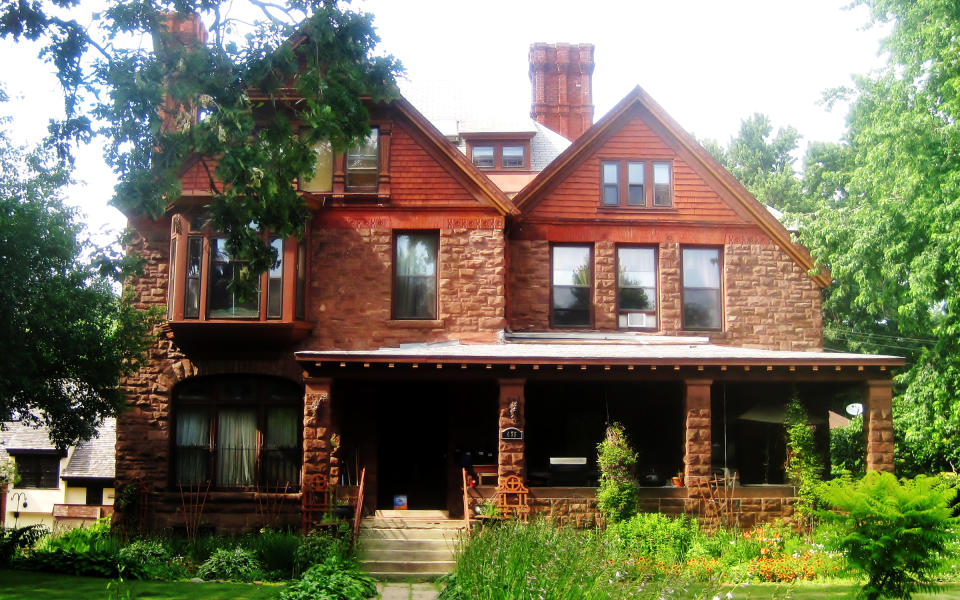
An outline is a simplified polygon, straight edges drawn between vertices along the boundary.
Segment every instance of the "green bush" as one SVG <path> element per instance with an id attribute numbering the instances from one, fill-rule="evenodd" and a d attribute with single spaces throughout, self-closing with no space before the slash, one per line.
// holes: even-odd
<path id="1" fill-rule="evenodd" d="M 37 524 L 19 528 L 8 528 L 0 529 L 0 566 L 8 566 L 13 559 L 20 550 L 31 547 L 48 532 L 43 525 Z"/>
<path id="2" fill-rule="evenodd" d="M 115 577 L 118 573 L 118 553 L 123 544 L 111 535 L 109 519 L 101 519 L 89 528 L 78 527 L 57 535 L 43 538 L 34 550 L 17 561 L 17 566 L 26 569 L 68 574 L 107 577 Z"/>
<path id="3" fill-rule="evenodd" d="M 263 578 L 263 567 L 252 551 L 238 546 L 232 549 L 222 548 L 215 551 L 197 570 L 197 576 L 205 580 L 222 580 L 248 582 Z"/>
<path id="4" fill-rule="evenodd" d="M 295 576 L 294 569 L 295 559 L 298 550 L 305 538 L 293 532 L 264 529 L 257 533 L 244 536 L 241 542 L 242 546 L 252 551 L 258 560 L 262 563 L 267 579 L 274 580 L 288 579 Z"/>
<path id="5" fill-rule="evenodd" d="M 694 541 L 701 536 L 697 522 L 684 516 L 674 518 L 658 513 L 640 513 L 626 520 L 611 524 L 606 531 L 607 541 L 615 551 L 635 557 L 644 557 L 667 562 L 681 562 L 685 560 Z"/>
<path id="6" fill-rule="evenodd" d="M 312 532 L 303 538 L 295 552 L 293 563 L 293 574 L 295 578 L 305 572 L 313 566 L 318 564 L 325 563 L 329 558 L 333 557 L 345 559 L 351 556 L 348 539 L 328 532 Z"/>
<path id="7" fill-rule="evenodd" d="M 868 580 L 861 591 L 861 596 L 870 600 L 886 597 L 910 598 L 913 592 L 930 590 L 929 581 L 939 570 L 955 535 L 954 528 L 960 523 L 960 519 L 953 517 L 949 504 L 956 495 L 955 490 L 930 477 L 920 476 L 913 480 L 906 479 L 899 481 L 890 473 L 871 472 L 858 482 L 837 480 L 821 485 L 820 496 L 826 504 L 835 508 L 838 512 L 821 512 L 822 518 L 839 526 L 840 534 L 837 543 L 852 564 L 866 574 Z"/>
<path id="8" fill-rule="evenodd" d="M 786 474 L 791 483 L 796 486 L 796 500 L 794 505 L 798 521 L 805 525 L 810 524 L 817 504 L 817 488 L 822 481 L 823 463 L 817 451 L 814 433 L 809 421 L 809 415 L 795 392 L 790 402 L 786 407 L 785 424 L 788 455 L 786 466 Z"/>
<path id="9" fill-rule="evenodd" d="M 639 496 L 639 486 L 635 478 L 635 468 L 637 461 L 637 454 L 629 444 L 623 426 L 618 423 L 612 423 L 607 427 L 605 438 L 598 446 L 598 466 L 601 474 L 597 494 L 598 508 L 610 524 L 628 518 L 636 513 Z"/>
<path id="10" fill-rule="evenodd" d="M 322 562 L 312 566 L 304 572 L 301 578 L 280 594 L 280 600 L 364 600 L 376 594 L 376 580 L 360 571 L 353 561 L 338 555 L 330 555 Z"/>
<path id="11" fill-rule="evenodd" d="M 188 573 L 182 562 L 173 556 L 165 544 L 158 540 L 137 540 L 120 549 L 118 553 L 118 561 L 123 570 L 122 574 L 129 578 L 149 580 L 173 580 L 185 577 Z"/>

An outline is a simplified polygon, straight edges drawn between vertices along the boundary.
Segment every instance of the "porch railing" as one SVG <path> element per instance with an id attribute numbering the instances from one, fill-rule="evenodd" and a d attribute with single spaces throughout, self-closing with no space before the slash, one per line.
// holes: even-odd
<path id="1" fill-rule="evenodd" d="M 471 517 L 469 491 L 469 476 L 466 468 L 462 468 L 463 501 L 464 518 L 466 534 L 469 535 L 471 531 Z"/>
<path id="2" fill-rule="evenodd" d="M 361 470 L 355 508 L 353 517 L 354 517 L 352 529 L 352 544 L 355 545 L 358 537 L 362 515 L 364 500 L 365 472 L 365 466 Z"/>

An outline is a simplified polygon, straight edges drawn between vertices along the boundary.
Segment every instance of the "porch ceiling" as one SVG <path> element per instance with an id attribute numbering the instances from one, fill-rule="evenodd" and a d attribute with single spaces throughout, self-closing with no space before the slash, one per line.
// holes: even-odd
<path id="1" fill-rule="evenodd" d="M 881 371 L 904 365 L 904 358 L 895 356 L 824 352 L 783 351 L 724 346 L 705 343 L 594 344 L 584 343 L 529 343 L 465 344 L 446 342 L 430 344 L 415 344 L 371 350 L 350 350 L 300 351 L 295 353 L 296 359 L 304 363 L 318 365 L 336 363 L 383 363 L 404 364 L 408 363 L 509 365 L 554 365 L 609 366 L 618 365 L 682 367 L 741 367 L 746 368 L 809 367 L 814 370 L 870 367 Z"/>

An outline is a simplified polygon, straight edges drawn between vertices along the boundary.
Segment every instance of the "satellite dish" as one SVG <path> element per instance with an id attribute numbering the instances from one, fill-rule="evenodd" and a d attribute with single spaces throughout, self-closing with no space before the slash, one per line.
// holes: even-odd
<path id="1" fill-rule="evenodd" d="M 845 409 L 848 414 L 853 417 L 861 415 L 863 412 L 863 408 L 864 408 L 862 403 L 854 403 L 847 405 Z"/>

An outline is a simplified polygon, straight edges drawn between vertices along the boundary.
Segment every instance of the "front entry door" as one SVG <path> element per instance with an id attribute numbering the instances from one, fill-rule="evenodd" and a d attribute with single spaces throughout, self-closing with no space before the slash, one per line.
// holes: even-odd
<path id="1" fill-rule="evenodd" d="M 377 434 L 378 456 L 377 483 L 379 509 L 393 509 L 395 495 L 406 495 L 408 509 L 446 509 L 449 428 L 447 405 L 442 399 L 430 394 L 422 385 L 412 389 L 402 385 L 392 392 L 389 400 L 378 402 Z"/>

